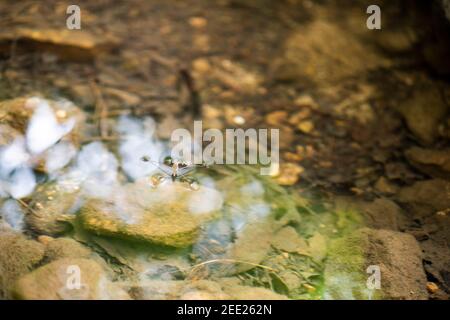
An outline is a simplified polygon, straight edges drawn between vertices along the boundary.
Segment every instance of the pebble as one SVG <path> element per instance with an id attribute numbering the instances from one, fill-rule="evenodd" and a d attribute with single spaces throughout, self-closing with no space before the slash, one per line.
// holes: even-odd
<path id="1" fill-rule="evenodd" d="M 428 292 L 432 294 L 436 293 L 439 289 L 439 288 L 436 283 L 432 282 L 428 282 L 426 287 Z"/>
<path id="2" fill-rule="evenodd" d="M 46 245 L 49 243 L 54 240 L 54 238 L 46 235 L 39 235 L 37 239 L 41 244 Z"/>
<path id="3" fill-rule="evenodd" d="M 207 23 L 208 23 L 206 19 L 202 17 L 191 17 L 189 20 L 189 24 L 193 27 L 199 29 L 206 27 Z"/>
<path id="4" fill-rule="evenodd" d="M 281 185 L 287 186 L 291 186 L 298 182 L 300 175 L 304 172 L 304 168 L 296 164 L 292 163 L 286 163 L 280 165 L 280 172 L 277 178 L 276 177 L 276 182 Z"/>

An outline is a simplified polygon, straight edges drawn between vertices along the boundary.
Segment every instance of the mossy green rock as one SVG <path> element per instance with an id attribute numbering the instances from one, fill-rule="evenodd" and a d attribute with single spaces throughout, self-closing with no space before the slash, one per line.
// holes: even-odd
<path id="1" fill-rule="evenodd" d="M 362 228 L 349 235 L 332 241 L 329 251 L 324 274 L 325 288 L 324 298 L 329 299 L 398 299 L 402 300 L 409 299 L 427 299 L 426 280 L 422 264 L 422 253 L 420 247 L 414 237 L 408 234 L 389 230 Z M 373 277 L 377 268 L 379 272 L 379 288 L 370 288 L 367 283 L 376 284 Z"/>
<path id="2" fill-rule="evenodd" d="M 26 300 L 75 300 L 79 299 L 88 300 L 111 299 L 129 299 L 128 294 L 115 284 L 109 280 L 103 268 L 97 262 L 86 259 L 71 259 L 67 258 L 58 260 L 43 266 L 26 275 L 22 276 L 16 283 L 12 291 L 12 298 Z M 75 274 L 79 274 L 80 285 L 76 286 L 74 280 L 78 276 Z"/>
<path id="3" fill-rule="evenodd" d="M 143 185 L 133 184 L 128 186 L 110 200 L 90 200 L 85 204 L 80 213 L 80 220 L 83 228 L 98 235 L 107 236 L 159 245 L 175 247 L 187 247 L 196 241 L 201 224 L 213 216 L 222 205 L 221 195 L 218 191 L 204 187 L 196 191 L 190 190 L 184 184 L 174 183 L 153 189 Z"/>

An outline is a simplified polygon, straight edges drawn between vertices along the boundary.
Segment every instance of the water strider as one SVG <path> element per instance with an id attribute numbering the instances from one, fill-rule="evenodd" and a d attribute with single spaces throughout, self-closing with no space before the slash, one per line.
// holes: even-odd
<path id="1" fill-rule="evenodd" d="M 165 157 L 162 163 L 157 162 L 152 160 L 149 156 L 143 156 L 141 159 L 142 161 L 151 163 L 159 169 L 162 174 L 156 174 L 151 176 L 151 182 L 154 186 L 158 185 L 168 178 L 171 178 L 172 182 L 179 181 L 183 183 L 187 183 L 192 190 L 199 190 L 199 184 L 197 180 L 190 177 L 186 177 L 187 174 L 191 172 L 194 168 L 199 167 L 207 167 L 206 164 L 197 165 L 175 159 L 169 156 Z"/>

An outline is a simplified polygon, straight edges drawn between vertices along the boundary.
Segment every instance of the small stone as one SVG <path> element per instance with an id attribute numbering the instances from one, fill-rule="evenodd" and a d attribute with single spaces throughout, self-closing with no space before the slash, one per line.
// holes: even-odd
<path id="1" fill-rule="evenodd" d="M 191 17 L 189 20 L 189 24 L 193 27 L 199 29 L 206 27 L 207 23 L 208 23 L 207 19 L 206 19 L 202 17 Z"/>
<path id="2" fill-rule="evenodd" d="M 238 125 L 244 125 L 246 121 L 244 120 L 246 119 L 241 116 L 237 115 L 233 118 L 234 123 Z"/>
<path id="3" fill-rule="evenodd" d="M 296 125 L 307 118 L 311 115 L 311 110 L 307 108 L 305 108 L 300 111 L 296 113 L 292 116 L 289 119 L 289 123 L 292 125 Z"/>
<path id="4" fill-rule="evenodd" d="M 265 119 L 268 125 L 273 126 L 278 128 L 282 126 L 287 119 L 288 117 L 288 113 L 285 111 L 275 111 L 268 114 Z"/>
<path id="5" fill-rule="evenodd" d="M 300 166 L 293 163 L 282 163 L 280 166 L 280 170 L 279 174 L 276 178 L 276 182 L 280 184 L 280 185 L 289 186 L 293 185 L 297 183 L 299 179 L 301 174 L 304 172 L 304 168 Z"/>
<path id="6" fill-rule="evenodd" d="M 194 71 L 200 73 L 200 74 L 204 74 L 210 71 L 211 70 L 211 66 L 208 60 L 204 58 L 197 58 L 199 59 L 195 59 L 192 63 L 192 66 Z"/>
<path id="7" fill-rule="evenodd" d="M 304 121 L 302 121 L 298 124 L 297 128 L 302 132 L 306 134 L 307 134 L 311 133 L 314 129 L 314 124 L 312 121 L 308 120 Z"/>
<path id="8" fill-rule="evenodd" d="M 391 195 L 396 193 L 399 189 L 400 188 L 396 185 L 392 183 L 387 179 L 384 177 L 380 177 L 375 184 L 375 186 L 374 186 L 377 191 L 387 195 Z"/>
<path id="9" fill-rule="evenodd" d="M 426 286 L 428 292 L 432 294 L 436 293 L 439 289 L 438 285 L 436 283 L 432 282 L 428 282 Z"/>
<path id="10" fill-rule="evenodd" d="M 44 245 L 48 245 L 52 240 L 53 242 L 54 238 L 46 235 L 41 235 L 37 237 L 38 242 L 42 243 Z"/>
<path id="11" fill-rule="evenodd" d="M 295 102 L 294 102 L 296 106 L 301 107 L 307 107 L 312 109 L 316 109 L 318 106 L 314 99 L 309 95 L 303 95 L 296 98 Z"/>

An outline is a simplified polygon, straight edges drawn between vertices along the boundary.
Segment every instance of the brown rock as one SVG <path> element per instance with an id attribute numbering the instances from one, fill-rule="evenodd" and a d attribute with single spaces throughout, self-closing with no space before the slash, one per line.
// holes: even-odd
<path id="1" fill-rule="evenodd" d="M 10 298 L 10 290 L 16 279 L 32 270 L 42 259 L 44 255 L 44 246 L 38 242 L 33 240 L 29 240 L 24 236 L 20 234 L 6 231 L 0 230 L 0 299 Z"/>
<path id="2" fill-rule="evenodd" d="M 84 30 L 52 29 L 18 28 L 12 32 L 0 34 L 0 43 L 9 43 L 18 40 L 18 50 L 34 50 L 48 52 L 56 55 L 65 60 L 80 61 L 88 61 L 94 59 L 96 56 L 117 46 L 119 41 L 111 35 L 106 34 L 100 37 Z"/>
<path id="3" fill-rule="evenodd" d="M 280 166 L 280 170 L 279 174 L 276 178 L 276 182 L 281 185 L 288 186 L 289 186 L 293 185 L 297 183 L 299 179 L 301 174 L 304 172 L 304 168 L 300 166 L 293 163 L 281 163 Z"/>
<path id="4" fill-rule="evenodd" d="M 405 155 L 411 164 L 421 171 L 427 174 L 436 178 L 450 178 L 450 149 L 441 150 L 437 150 L 427 149 L 416 147 L 408 149 L 405 153 Z"/>
<path id="5" fill-rule="evenodd" d="M 349 32 L 345 32 L 337 25 L 323 19 L 318 19 L 313 22 L 297 29 L 293 33 L 286 41 L 283 50 L 282 57 L 275 59 L 273 67 L 275 76 L 279 81 L 294 81 L 300 79 L 310 79 L 317 83 L 340 81 L 357 74 L 360 74 L 373 69 L 384 66 L 388 66 L 391 63 L 381 55 L 377 54 L 376 50 L 356 39 L 354 34 Z"/>
<path id="6" fill-rule="evenodd" d="M 400 188 L 396 185 L 392 183 L 387 179 L 384 177 L 380 177 L 377 181 L 374 186 L 377 191 L 387 195 L 395 194 L 399 189 Z"/>
<path id="7" fill-rule="evenodd" d="M 350 235 L 332 242 L 325 268 L 325 298 L 332 299 L 366 299 L 375 298 L 409 300 L 419 300 L 429 298 L 426 289 L 426 278 L 422 264 L 422 252 L 416 240 L 411 235 L 387 230 L 377 230 L 364 228 Z M 368 290 L 366 283 L 370 275 L 366 271 L 369 266 L 374 266 L 380 269 L 380 289 Z"/>
<path id="8" fill-rule="evenodd" d="M 435 211 L 441 211 L 450 208 L 450 182 L 440 179 L 432 179 L 434 180 L 419 181 L 411 186 L 403 188 L 399 191 L 397 199 L 401 202 L 411 204 L 424 205 Z"/>
<path id="9" fill-rule="evenodd" d="M 447 112 L 447 106 L 441 95 L 440 91 L 434 86 L 431 84 L 426 86 L 423 88 L 416 88 L 413 94 L 399 105 L 398 110 L 404 118 L 409 128 L 416 137 L 422 142 L 426 144 L 430 144 L 434 142 L 438 135 L 438 127 Z"/>
<path id="10" fill-rule="evenodd" d="M 404 218 L 400 207 L 394 202 L 388 199 L 384 198 L 380 198 L 369 203 L 365 202 L 360 205 L 361 210 L 366 220 L 367 225 L 372 228 L 379 229 L 383 229 L 392 230 L 396 231 L 399 230 L 399 224 L 404 221 Z"/>
<path id="11" fill-rule="evenodd" d="M 85 300 L 116 299 L 129 299 L 128 294 L 109 280 L 103 268 L 97 263 L 91 260 L 85 259 L 60 259 L 41 267 L 19 279 L 14 286 L 12 294 L 14 298 L 26 300 L 76 300 L 81 299 Z M 79 288 L 75 287 L 74 279 L 75 272 L 69 270 L 79 270 L 79 279 L 81 284 Z M 74 287 L 69 287 L 68 284 L 73 284 Z"/>
<path id="12" fill-rule="evenodd" d="M 89 249 L 78 242 L 70 238 L 57 238 L 47 244 L 45 254 L 45 258 L 47 262 L 49 262 L 64 258 L 87 258 L 91 255 L 91 251 Z"/>
<path id="13" fill-rule="evenodd" d="M 306 254 L 308 250 L 308 245 L 304 239 L 299 236 L 297 232 L 293 227 L 287 226 L 278 231 L 274 236 L 271 243 L 273 247 L 283 251 L 295 253 Z"/>

